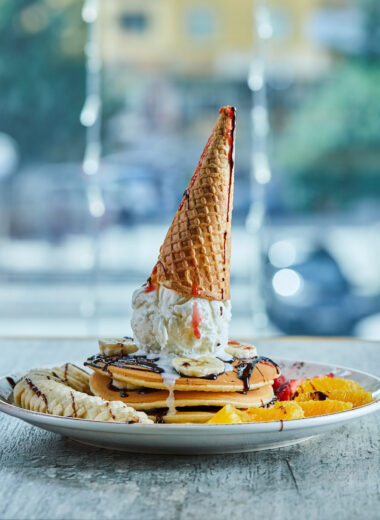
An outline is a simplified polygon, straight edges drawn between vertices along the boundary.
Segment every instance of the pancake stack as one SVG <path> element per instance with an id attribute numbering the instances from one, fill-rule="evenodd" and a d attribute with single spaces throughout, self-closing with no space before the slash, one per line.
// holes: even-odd
<path id="1" fill-rule="evenodd" d="M 176 361 L 184 358 L 173 358 L 170 365 L 166 357 L 150 355 L 148 356 L 130 352 L 136 349 L 132 339 L 125 339 L 113 344 L 121 346 L 108 356 L 101 344 L 102 352 L 88 359 L 84 364 L 94 371 L 90 379 L 90 386 L 93 393 L 108 401 L 121 401 L 137 410 L 146 412 L 150 418 L 157 422 L 174 423 L 202 423 L 208 421 L 223 405 L 230 404 L 240 409 L 265 406 L 274 401 L 272 382 L 280 373 L 279 367 L 270 359 L 263 357 L 234 357 L 225 352 L 224 359 L 216 358 L 222 370 L 220 374 L 210 373 L 202 377 L 186 376 L 178 370 L 188 372 L 192 365 L 199 368 L 199 361 L 188 359 L 184 368 L 175 369 Z M 233 351 L 242 353 L 246 349 L 256 349 L 234 341 L 229 346 L 233 345 Z M 205 361 L 212 368 L 212 357 Z"/>

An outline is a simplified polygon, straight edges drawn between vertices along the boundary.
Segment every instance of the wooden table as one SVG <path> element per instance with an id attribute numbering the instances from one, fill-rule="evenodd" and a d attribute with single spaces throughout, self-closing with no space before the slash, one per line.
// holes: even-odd
<path id="1" fill-rule="evenodd" d="M 0 413 L 0 519 L 131 519 L 135 520 L 170 519 L 288 519 L 378 519 L 380 515 L 380 414 L 371 415 L 335 431 L 295 446 L 260 452 L 212 456 L 174 456 L 140 455 L 108 451 L 84 446 L 62 437 L 33 427 Z M 257 342 L 263 355 L 337 363 L 380 374 L 380 343 L 355 341 L 331 345 L 330 340 L 316 340 L 307 351 L 301 339 L 288 338 L 276 344 Z M 94 340 L 14 340 L 0 339 L 1 374 L 71 360 L 83 360 L 98 349 Z"/>

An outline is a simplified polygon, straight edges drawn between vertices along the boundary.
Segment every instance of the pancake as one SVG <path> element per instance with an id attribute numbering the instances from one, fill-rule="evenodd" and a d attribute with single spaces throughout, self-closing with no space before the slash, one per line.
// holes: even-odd
<path id="1" fill-rule="evenodd" d="M 270 402 L 274 397 L 272 385 L 267 384 L 259 388 L 242 393 L 236 392 L 178 391 L 174 391 L 174 407 L 215 406 L 222 406 L 230 404 L 238 408 L 260 407 Z M 137 391 L 133 391 L 121 392 L 110 388 L 111 379 L 106 375 L 95 372 L 90 376 L 90 387 L 94 394 L 108 401 L 120 401 L 131 406 L 137 410 L 148 410 L 156 408 L 164 408 L 168 406 L 167 401 L 170 392 L 166 390 L 153 390 L 145 389 Z"/>
<path id="2" fill-rule="evenodd" d="M 197 423 L 199 424 L 204 423 L 211 419 L 216 412 L 200 411 L 178 411 L 172 415 L 166 415 L 161 416 L 161 421 L 167 424 L 176 424 Z M 152 415 L 151 416 L 148 411 L 148 416 L 153 422 L 156 418 L 156 416 Z"/>
<path id="3" fill-rule="evenodd" d="M 178 376 L 175 380 L 174 389 L 180 391 L 215 392 L 241 392 L 256 389 L 269 384 L 280 374 L 280 368 L 271 360 L 264 357 L 249 359 L 237 359 L 230 363 L 226 362 L 226 371 L 220 375 L 200 378 Z M 162 390 L 168 388 L 161 374 L 163 370 L 159 365 L 159 357 L 152 360 L 142 356 L 110 356 L 96 355 L 89 359 L 84 364 L 90 367 L 96 372 L 102 375 L 106 374 L 110 377 L 133 385 Z"/>

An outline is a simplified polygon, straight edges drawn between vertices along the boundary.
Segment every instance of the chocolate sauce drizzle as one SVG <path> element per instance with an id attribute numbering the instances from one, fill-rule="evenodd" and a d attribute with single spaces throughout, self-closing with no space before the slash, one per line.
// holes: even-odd
<path id="1" fill-rule="evenodd" d="M 74 392 L 70 392 L 70 394 L 72 402 L 73 416 L 76 417 L 77 417 L 77 412 L 76 408 L 75 399 L 73 393 Z"/>
<path id="2" fill-rule="evenodd" d="M 124 398 L 128 397 L 130 392 L 136 392 L 141 395 L 144 395 L 160 391 L 159 389 L 147 388 L 142 388 L 138 390 L 130 390 L 126 388 L 119 388 L 114 385 L 113 386 L 112 379 L 108 384 L 107 386 L 109 390 L 117 392 L 120 394 L 120 397 Z"/>
<path id="3" fill-rule="evenodd" d="M 48 401 L 46 395 L 42 393 L 38 387 L 34 385 L 34 384 L 31 379 L 27 378 L 25 378 L 25 381 L 31 389 L 37 396 L 42 398 L 46 406 L 46 413 L 50 413 L 48 405 Z"/>
<path id="4" fill-rule="evenodd" d="M 189 189 L 186 189 L 184 192 L 183 196 L 187 203 L 187 209 L 188 211 L 186 213 L 187 223 L 187 227 L 190 228 L 190 224 L 191 224 L 189 216 L 190 202 L 190 194 Z"/>
<path id="5" fill-rule="evenodd" d="M 147 369 L 155 373 L 161 374 L 165 371 L 156 363 L 159 361 L 160 357 L 150 358 L 144 355 L 136 355 L 136 356 L 125 354 L 120 354 L 109 356 L 98 354 L 89 358 L 83 365 L 100 368 L 110 376 L 113 377 L 113 374 L 108 369 L 109 366 L 113 366 L 135 370 L 144 371 Z M 181 377 L 211 380 L 216 380 L 220 374 L 213 374 L 201 377 L 197 376 L 184 376 L 179 373 Z M 114 386 L 111 381 L 109 385 L 109 390 L 120 391 L 120 389 Z M 143 393 L 150 393 L 144 389 L 139 391 Z M 127 397 L 127 394 L 123 395 L 119 394 L 123 397 Z M 155 391 L 155 389 L 151 389 L 148 391 Z M 122 392 L 125 389 L 121 389 Z"/>
<path id="6" fill-rule="evenodd" d="M 238 377 L 243 383 L 243 394 L 250 390 L 250 378 L 255 366 L 262 376 L 264 381 L 265 379 L 257 364 L 261 362 L 264 363 L 269 364 L 275 367 L 278 375 L 281 372 L 277 364 L 270 359 L 266 357 L 261 356 L 251 359 L 241 359 L 236 366 Z"/>
<path id="7" fill-rule="evenodd" d="M 328 395 L 325 393 L 321 391 L 315 391 L 311 393 L 310 396 L 312 400 L 316 400 L 323 401 L 329 399 Z"/>
<path id="8" fill-rule="evenodd" d="M 110 408 L 110 402 L 106 402 L 106 407 L 108 408 L 109 414 L 113 420 L 116 420 L 116 418 L 111 409 Z"/>
<path id="9" fill-rule="evenodd" d="M 83 365 L 99 368 L 106 372 L 109 376 L 113 377 L 113 375 L 108 369 L 109 366 L 113 366 L 142 371 L 149 370 L 155 373 L 161 374 L 165 371 L 157 363 L 160 357 L 149 358 L 145 355 L 137 355 L 119 354 L 111 356 L 107 356 L 102 354 L 98 354 L 89 358 Z M 257 364 L 260 363 L 268 364 L 274 367 L 279 375 L 280 370 L 278 365 L 270 359 L 263 356 L 250 359 L 240 359 L 235 367 L 237 372 L 238 377 L 243 383 L 243 394 L 250 390 L 250 379 L 255 366 L 260 373 L 265 382 L 265 378 Z M 124 389 L 120 389 L 114 386 L 111 381 L 108 385 L 108 389 L 119 392 L 121 397 L 128 397 L 128 390 Z M 200 377 L 192 376 L 183 376 L 181 377 L 211 380 L 216 380 L 220 374 L 212 374 Z M 144 394 L 156 391 L 156 389 L 142 389 L 137 392 Z M 221 360 L 225 363 L 233 363 L 236 361 L 232 359 L 230 360 Z"/>
<path id="10" fill-rule="evenodd" d="M 8 382 L 12 389 L 16 386 L 16 383 L 12 377 L 6 377 L 7 382 Z"/>
<path id="11" fill-rule="evenodd" d="M 98 354 L 89 358 L 83 365 L 100 368 L 112 376 L 112 374 L 108 369 L 109 366 L 115 366 L 117 367 L 143 371 L 148 370 L 160 374 L 164 372 L 164 369 L 158 366 L 156 362 L 159 360 L 159 357 L 153 358 L 149 358 L 144 355 L 140 355 L 132 356 L 124 354 L 120 354 L 109 356 Z"/>
<path id="12" fill-rule="evenodd" d="M 277 400 L 276 396 L 275 398 L 274 396 L 271 401 L 267 403 L 262 406 L 264 408 L 271 408 Z"/>

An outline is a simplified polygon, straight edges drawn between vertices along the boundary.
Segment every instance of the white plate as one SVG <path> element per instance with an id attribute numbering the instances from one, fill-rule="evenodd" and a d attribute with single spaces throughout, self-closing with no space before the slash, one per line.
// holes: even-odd
<path id="1" fill-rule="evenodd" d="M 183 454 L 196 454 L 205 453 L 209 454 L 243 452 L 262 450 L 294 444 L 328 431 L 380 409 L 380 379 L 367 373 L 335 365 L 274 359 L 280 366 L 284 375 L 289 378 L 311 377 L 334 371 L 336 376 L 355 380 L 366 390 L 372 392 L 377 401 L 348 411 L 321 416 L 285 421 L 273 421 L 261 423 L 226 425 L 206 425 L 202 424 L 174 425 L 157 424 L 151 425 L 110 423 L 49 415 L 25 410 L 11 404 L 12 389 L 5 376 L 0 379 L 0 411 L 18 418 L 36 426 L 71 438 L 84 443 L 106 448 L 135 452 Z M 17 380 L 20 374 L 11 376 Z"/>

